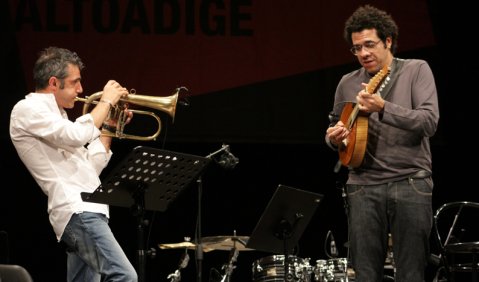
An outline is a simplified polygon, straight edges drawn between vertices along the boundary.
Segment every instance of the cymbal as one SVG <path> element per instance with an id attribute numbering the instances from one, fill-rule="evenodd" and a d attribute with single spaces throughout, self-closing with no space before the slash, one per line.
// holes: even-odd
<path id="1" fill-rule="evenodd" d="M 163 244 L 160 244 L 158 245 L 160 249 L 196 249 L 196 244 L 188 241 L 184 242 L 174 243 Z M 203 246 L 203 252 L 209 252 L 214 250 L 214 249 L 207 247 Z"/>
<path id="2" fill-rule="evenodd" d="M 246 245 L 249 239 L 249 236 L 211 236 L 202 238 L 202 244 L 204 248 L 208 248 L 216 250 L 224 250 L 229 251 L 235 248 L 236 250 L 240 251 L 244 251 L 255 250 L 250 248 L 246 248 Z"/>
<path id="3" fill-rule="evenodd" d="M 209 252 L 215 250 L 222 250 L 229 251 L 235 248 L 236 250 L 240 251 L 244 251 L 255 250 L 250 248 L 246 248 L 247 241 L 249 240 L 249 236 L 212 236 L 208 237 L 203 237 L 202 242 L 203 252 Z M 186 249 L 196 249 L 197 244 L 187 241 L 185 242 L 161 244 L 158 245 L 160 249 L 177 249 L 181 248 Z"/>
<path id="4" fill-rule="evenodd" d="M 186 241 L 186 242 L 173 243 L 165 244 L 159 244 L 159 247 L 162 249 L 169 249 L 186 248 L 195 248 L 196 246 L 197 245 L 191 242 Z"/>

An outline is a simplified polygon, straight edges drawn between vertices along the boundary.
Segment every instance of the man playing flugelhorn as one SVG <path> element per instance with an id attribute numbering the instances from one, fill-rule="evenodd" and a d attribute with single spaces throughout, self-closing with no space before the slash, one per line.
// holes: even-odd
<path id="1" fill-rule="evenodd" d="M 92 193 L 101 184 L 99 175 L 108 163 L 112 155 L 110 148 L 112 138 L 101 134 L 101 128 L 110 110 L 129 92 L 117 82 L 113 80 L 108 81 L 104 87 L 101 98 L 92 111 L 79 117 L 74 121 L 69 121 L 65 109 L 73 108 L 77 96 L 83 92 L 80 73 L 84 66 L 77 54 L 63 48 L 49 47 L 42 51 L 34 66 L 35 92 L 29 94 L 15 105 L 11 113 L 10 128 L 10 136 L 19 156 L 44 193 L 48 196 L 48 207 L 49 219 L 58 240 L 67 246 L 67 281 L 108 281 L 138 281 L 137 273 L 114 236 L 108 224 L 109 214 L 109 207 L 103 204 L 84 202 L 81 197 L 82 192 Z"/>

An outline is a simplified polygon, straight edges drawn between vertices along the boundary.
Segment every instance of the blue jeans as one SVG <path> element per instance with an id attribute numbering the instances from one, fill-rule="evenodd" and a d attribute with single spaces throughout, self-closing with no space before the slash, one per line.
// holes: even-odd
<path id="1" fill-rule="evenodd" d="M 382 282 L 385 261 L 388 247 L 388 233 L 391 233 L 393 249 L 393 254 L 396 272 L 395 277 L 396 282 L 423 282 L 429 253 L 429 239 L 433 223 L 432 206 L 432 193 L 433 185 L 431 177 L 419 179 L 409 178 L 395 182 L 385 184 L 364 186 L 360 185 L 347 185 L 348 200 L 349 206 L 349 228 L 351 259 L 356 277 L 356 282 Z"/>
<path id="2" fill-rule="evenodd" d="M 105 215 L 91 212 L 82 212 L 84 213 L 74 214 L 67 225 L 61 239 L 67 246 L 67 281 L 84 282 L 101 281 L 132 281 L 136 282 L 138 279 L 135 269 L 130 262 L 115 238 L 108 224 L 108 220 Z"/>

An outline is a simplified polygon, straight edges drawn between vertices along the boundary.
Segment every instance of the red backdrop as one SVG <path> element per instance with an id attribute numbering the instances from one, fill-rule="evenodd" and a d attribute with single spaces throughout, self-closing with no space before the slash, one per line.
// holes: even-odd
<path id="1" fill-rule="evenodd" d="M 22 64 L 29 90 L 33 89 L 30 72 L 38 51 L 50 45 L 65 47 L 75 51 L 81 56 L 87 67 L 83 73 L 85 93 L 100 91 L 107 79 L 116 79 L 128 88 L 135 88 L 138 93 L 157 96 L 168 95 L 178 86 L 188 86 L 191 95 L 206 93 L 288 76 L 355 61 L 342 37 L 344 20 L 364 1 L 347 1 L 341 6 L 334 1 L 312 0 L 297 1 L 275 0 L 93 0 L 86 1 L 74 0 L 8 0 Z M 434 41 L 426 0 L 384 1 L 367 1 L 391 13 L 400 27 L 400 51 L 432 46 Z"/>

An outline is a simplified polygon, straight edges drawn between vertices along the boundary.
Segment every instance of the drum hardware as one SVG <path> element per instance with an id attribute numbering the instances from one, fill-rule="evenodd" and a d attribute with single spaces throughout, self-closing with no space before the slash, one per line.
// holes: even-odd
<path id="1" fill-rule="evenodd" d="M 285 261 L 285 255 L 273 255 L 256 260 L 252 265 L 253 281 L 256 282 L 276 282 L 285 281 L 310 282 L 313 269 L 310 264 L 310 258 L 300 258 L 291 254 Z"/>
<path id="2" fill-rule="evenodd" d="M 240 250 L 244 251 L 253 249 L 247 248 L 246 247 L 247 242 L 249 238 L 248 236 L 236 236 L 236 229 L 233 236 L 220 236 L 204 237 L 202 240 L 204 245 L 211 249 L 222 250 L 229 250 L 230 254 L 229 259 L 227 263 L 223 265 L 221 269 L 223 270 L 224 274 L 221 275 L 220 282 L 229 282 L 236 266 L 234 265 L 237 260 L 238 255 Z"/>
<path id="3" fill-rule="evenodd" d="M 185 248 L 185 251 L 180 260 L 178 267 L 175 271 L 175 272 L 168 275 L 167 278 L 171 282 L 177 282 L 181 281 L 181 269 L 183 269 L 187 267 L 189 260 L 189 256 L 187 252 L 187 248 Z"/>
<path id="4" fill-rule="evenodd" d="M 158 246 L 162 249 L 170 249 L 183 248 L 184 252 L 181 257 L 179 262 L 178 267 L 174 272 L 169 274 L 166 278 L 171 282 L 177 282 L 181 281 L 181 269 L 183 269 L 187 267 L 189 260 L 189 256 L 187 252 L 187 250 L 195 246 L 196 245 L 190 242 L 191 238 L 189 237 L 184 237 L 185 241 L 183 242 L 171 244 L 161 244 Z"/>
<path id="5" fill-rule="evenodd" d="M 322 282 L 343 282 L 354 281 L 355 275 L 354 270 L 348 267 L 348 258 L 334 258 L 329 260 L 322 259 L 316 260 L 316 265 L 313 271 L 314 275 L 315 281 Z"/>
<path id="6" fill-rule="evenodd" d="M 337 258 L 339 254 L 337 249 L 335 240 L 333 234 L 331 230 L 328 230 L 325 241 L 325 246 L 324 244 L 325 251 L 328 257 L 331 258 Z M 329 238 L 329 242 L 330 250 L 328 253 L 326 246 L 326 245 L 326 244 Z"/>
<path id="7" fill-rule="evenodd" d="M 327 281 L 336 282 L 348 282 L 351 275 L 348 271 L 347 264 L 347 258 L 336 258 L 334 259 L 327 259 L 329 260 L 320 259 L 316 261 L 316 267 L 313 269 L 315 281 L 322 282 L 329 282 Z"/>
<path id="8" fill-rule="evenodd" d="M 348 282 L 347 271 L 347 269 L 348 263 L 346 258 L 335 258 L 333 259 L 329 259 L 327 265 L 328 269 L 327 271 L 327 275 L 326 275 L 328 280 L 324 280 L 326 281 L 341 282 Z"/>
<path id="9" fill-rule="evenodd" d="M 324 279 L 326 279 L 328 270 L 327 260 L 322 259 L 318 259 L 317 261 L 316 259 L 316 266 L 313 271 L 314 273 L 315 281 L 328 281 Z"/>
<path id="10" fill-rule="evenodd" d="M 233 270 L 237 267 L 234 265 L 237 260 L 238 254 L 239 254 L 238 249 L 234 248 L 233 248 L 230 253 L 230 258 L 227 264 L 223 265 L 222 270 L 224 271 L 224 275 L 222 277 L 221 282 L 229 282 L 233 272 Z"/>
<path id="11" fill-rule="evenodd" d="M 388 233 L 388 242 L 387 255 L 385 261 L 385 266 L 384 264 L 385 269 L 391 269 L 395 270 L 395 266 L 393 252 L 393 244 L 392 237 L 391 233 Z"/>
<path id="12" fill-rule="evenodd" d="M 229 282 L 233 272 L 236 267 L 234 264 L 237 260 L 239 250 L 240 251 L 250 251 L 255 249 L 245 247 L 250 237 L 246 236 L 236 236 L 236 230 L 233 236 L 217 236 L 203 237 L 201 240 L 202 252 L 208 252 L 216 250 L 230 251 L 230 257 L 227 263 L 221 267 L 224 273 L 225 274 L 221 274 L 221 278 L 215 279 L 214 280 L 218 280 L 222 282 Z M 185 256 L 187 256 L 186 252 L 188 249 L 197 250 L 198 245 L 189 241 L 189 238 L 186 237 L 184 242 L 175 243 L 159 244 L 159 249 L 185 249 Z M 168 276 L 168 279 L 180 279 L 180 271 L 181 267 Z M 172 280 L 169 282 L 177 282 L 181 280 Z"/>

